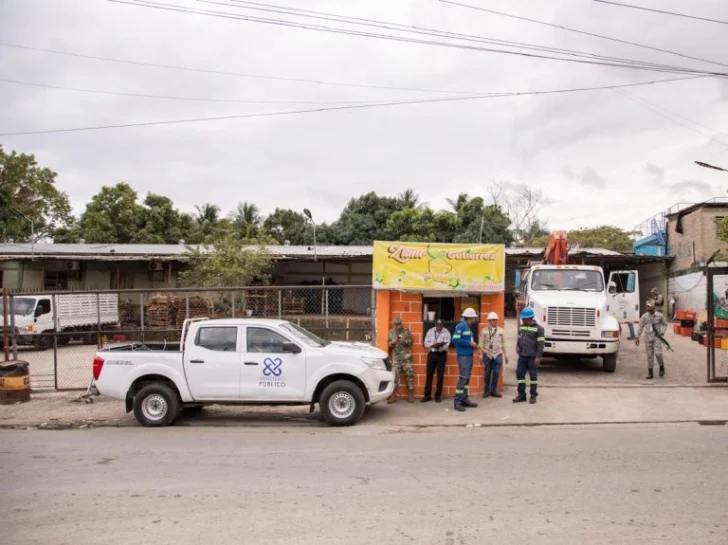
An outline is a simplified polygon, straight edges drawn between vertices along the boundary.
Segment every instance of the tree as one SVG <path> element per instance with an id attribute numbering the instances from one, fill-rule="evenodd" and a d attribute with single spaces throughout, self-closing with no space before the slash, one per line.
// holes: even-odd
<path id="1" fill-rule="evenodd" d="M 520 244 L 526 244 L 525 239 L 537 237 L 539 228 L 543 229 L 538 216 L 545 199 L 542 191 L 525 184 L 507 185 L 500 183 L 492 183 L 489 188 L 491 203 L 502 208 L 511 220 L 511 230 L 513 234 L 513 239 Z"/>
<path id="2" fill-rule="evenodd" d="M 382 240 L 386 238 L 386 224 L 391 214 L 400 209 L 400 202 L 397 198 L 381 197 L 374 192 L 370 192 L 357 198 L 353 198 L 349 201 L 338 219 L 332 226 L 332 230 L 335 237 L 335 243 L 347 245 L 369 245 L 375 240 Z"/>
<path id="3" fill-rule="evenodd" d="M 127 184 L 122 182 L 112 186 L 102 186 L 101 191 L 95 195 L 87 205 L 78 223 L 78 236 L 87 242 L 100 243 L 123 243 L 140 242 L 138 233 L 143 226 L 144 218 L 144 208 L 137 203 L 137 193 Z"/>
<path id="4" fill-rule="evenodd" d="M 240 236 L 244 238 L 253 238 L 258 235 L 261 223 L 261 218 L 258 207 L 254 203 L 243 202 L 238 204 L 236 209 L 231 215 L 233 226 Z"/>
<path id="5" fill-rule="evenodd" d="M 453 242 L 482 242 L 509 244 L 514 240 L 509 227 L 511 223 L 509 216 L 496 204 L 486 205 L 481 197 L 470 197 L 464 193 L 458 195 L 457 199 L 448 201 L 455 210 L 458 220 L 458 232 L 453 238 Z"/>
<path id="6" fill-rule="evenodd" d="M 215 287 L 227 287 L 248 285 L 254 281 L 264 283 L 269 280 L 269 275 L 272 265 L 272 259 L 270 255 L 261 244 L 257 244 L 234 235 L 228 234 L 215 242 L 210 251 L 191 249 L 185 254 L 189 261 L 189 269 L 181 273 L 179 278 L 181 283 L 188 286 Z"/>
<path id="7" fill-rule="evenodd" d="M 63 228 L 71 221 L 70 206 L 67 195 L 58 189 L 55 184 L 56 173 L 50 169 L 39 167 L 34 156 L 13 151 L 8 155 L 0 145 L 0 241 L 27 241 L 31 239 L 31 222 L 36 239 L 51 235 L 55 229 Z"/>
<path id="8" fill-rule="evenodd" d="M 576 246 L 583 248 L 603 248 L 616 251 L 629 252 L 633 250 L 633 242 L 630 237 L 630 233 L 615 226 L 607 225 L 598 226 L 598 227 L 573 230 L 568 232 L 569 244 L 572 248 Z"/>
<path id="9" fill-rule="evenodd" d="M 187 239 L 192 229 L 192 219 L 189 215 L 180 213 L 173 205 L 172 201 L 167 197 L 155 194 L 149 193 L 143 203 L 141 222 L 141 228 L 134 238 L 134 242 L 175 244 L 182 240 Z"/>
<path id="10" fill-rule="evenodd" d="M 422 205 L 418 196 L 413 189 L 407 189 L 400 194 L 397 198 L 399 202 L 399 206 L 403 209 L 413 208 L 417 208 Z"/>
<path id="11" fill-rule="evenodd" d="M 536 220 L 528 229 L 521 234 L 520 243 L 526 246 L 537 247 L 546 245 L 550 232 L 545 227 L 541 225 L 540 221 Z"/>
<path id="12" fill-rule="evenodd" d="M 293 245 L 313 244 L 313 227 L 303 214 L 291 209 L 282 209 L 276 208 L 274 212 L 266 218 L 263 224 L 264 230 L 269 234 L 280 244 L 284 244 L 287 242 Z"/>
<path id="13" fill-rule="evenodd" d="M 386 239 L 395 240 L 430 242 L 451 242 L 458 229 L 458 219 L 455 213 L 447 211 L 434 212 L 428 207 L 408 208 L 394 212 L 388 219 L 385 228 Z"/>

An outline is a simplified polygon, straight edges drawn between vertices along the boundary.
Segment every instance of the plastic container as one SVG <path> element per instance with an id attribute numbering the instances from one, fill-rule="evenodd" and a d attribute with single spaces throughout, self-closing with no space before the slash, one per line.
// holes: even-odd
<path id="1" fill-rule="evenodd" d="M 29 363 L 19 360 L 13 360 L 0 363 L 0 404 L 11 404 L 19 402 L 25 402 L 30 400 Z"/>

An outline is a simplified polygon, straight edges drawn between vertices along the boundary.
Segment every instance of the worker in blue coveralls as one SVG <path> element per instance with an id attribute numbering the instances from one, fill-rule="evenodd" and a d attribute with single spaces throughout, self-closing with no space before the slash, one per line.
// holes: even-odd
<path id="1" fill-rule="evenodd" d="M 517 348 L 518 360 L 516 369 L 517 385 L 517 394 L 512 402 L 517 403 L 527 401 L 526 392 L 526 373 L 528 370 L 530 382 L 530 394 L 529 403 L 536 404 L 538 367 L 544 350 L 545 338 L 544 328 L 535 321 L 535 313 L 532 307 L 525 307 L 521 313 L 522 323 L 518 329 Z"/>
<path id="2" fill-rule="evenodd" d="M 473 336 L 471 326 L 477 321 L 478 315 L 476 311 L 472 308 L 466 308 L 462 314 L 462 319 L 456 326 L 452 339 L 452 343 L 456 350 L 459 373 L 459 379 L 456 387 L 454 403 L 454 410 L 463 412 L 469 407 L 477 407 L 477 404 L 470 400 L 468 396 L 468 387 L 474 360 L 474 352 L 478 347 L 476 340 Z"/>

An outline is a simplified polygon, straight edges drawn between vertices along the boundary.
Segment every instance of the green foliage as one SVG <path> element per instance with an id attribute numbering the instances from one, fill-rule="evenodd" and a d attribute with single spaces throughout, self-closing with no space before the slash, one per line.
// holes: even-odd
<path id="1" fill-rule="evenodd" d="M 254 238 L 260 235 L 261 222 L 261 218 L 258 207 L 254 203 L 243 202 L 238 204 L 236 209 L 231 215 L 233 227 L 238 236 L 245 238 Z"/>
<path id="2" fill-rule="evenodd" d="M 78 225 L 78 237 L 90 243 L 121 243 L 144 242 L 138 235 L 143 223 L 142 217 L 144 212 L 142 206 L 137 203 L 137 195 L 130 185 L 122 182 L 112 186 L 102 186 L 101 191 L 94 196 L 81 216 Z"/>
<path id="3" fill-rule="evenodd" d="M 173 207 L 173 202 L 167 197 L 149 193 L 143 203 L 141 219 L 141 228 L 133 240 L 148 243 L 158 243 L 177 244 L 180 240 L 184 240 L 191 231 L 193 223 L 192 217 L 181 213 Z"/>
<path id="4" fill-rule="evenodd" d="M 283 244 L 287 241 L 293 245 L 304 245 L 313 243 L 313 229 L 311 224 L 303 214 L 290 209 L 282 209 L 276 208 L 274 212 L 266 218 L 263 224 L 264 230 L 272 236 L 278 244 Z M 317 240 L 319 234 L 317 231 Z"/>
<path id="5" fill-rule="evenodd" d="M 567 232 L 570 246 L 573 247 L 577 245 L 582 248 L 603 248 L 616 251 L 629 252 L 633 250 L 633 243 L 629 232 L 623 230 L 618 227 L 609 225 L 598 226 L 598 227 L 575 230 Z"/>
<path id="6" fill-rule="evenodd" d="M 352 198 L 342 212 L 339 218 L 332 226 L 336 243 L 348 245 L 369 245 L 375 240 L 386 240 L 386 225 L 389 218 L 392 214 L 401 208 L 399 199 L 390 197 L 382 197 L 373 192 L 369 192 L 357 198 Z"/>
<path id="7" fill-rule="evenodd" d="M 0 145 L 0 241 L 28 241 L 31 237 L 31 220 L 33 224 L 36 239 L 50 235 L 55 229 L 66 226 L 71 220 L 70 207 L 67 195 L 59 190 L 55 184 L 56 173 L 49 169 L 39 167 L 34 156 L 13 151 L 8 155 Z"/>
<path id="8" fill-rule="evenodd" d="M 189 261 L 189 268 L 180 274 L 180 282 L 184 285 L 192 286 L 217 287 L 243 286 L 256 282 L 264 283 L 268 281 L 272 263 L 270 255 L 265 251 L 265 247 L 257 241 L 243 239 L 234 235 L 228 235 L 218 239 L 207 251 L 196 248 L 190 248 L 186 255 Z"/>
<path id="9" fill-rule="evenodd" d="M 453 238 L 452 242 L 476 242 L 481 241 L 491 243 L 501 243 L 509 245 L 514 239 L 509 228 L 511 221 L 507 214 L 503 212 L 500 206 L 495 204 L 487 205 L 481 197 L 470 197 L 466 194 L 460 194 L 456 200 L 450 202 L 454 209 L 458 219 L 458 232 Z"/>

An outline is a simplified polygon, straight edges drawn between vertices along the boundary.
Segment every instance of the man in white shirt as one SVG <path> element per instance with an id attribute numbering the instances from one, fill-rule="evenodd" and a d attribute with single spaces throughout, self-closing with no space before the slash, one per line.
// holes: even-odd
<path id="1" fill-rule="evenodd" d="M 437 320 L 435 326 L 427 331 L 424 342 L 425 347 L 428 351 L 426 380 L 424 396 L 421 400 L 423 403 L 431 400 L 433 376 L 437 370 L 437 385 L 435 395 L 435 401 L 439 403 L 442 399 L 443 381 L 448 348 L 451 341 L 451 333 L 445 328 L 442 320 Z"/>

